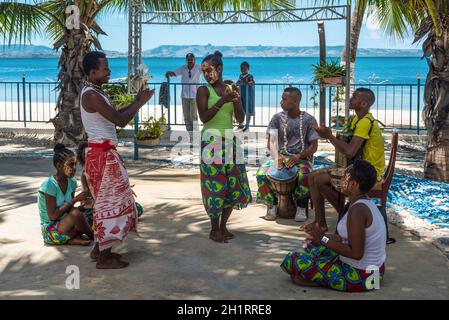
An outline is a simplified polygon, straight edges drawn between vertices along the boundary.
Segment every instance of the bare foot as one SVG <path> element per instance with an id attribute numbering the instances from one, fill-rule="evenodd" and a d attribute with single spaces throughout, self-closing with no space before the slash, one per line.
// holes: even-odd
<path id="1" fill-rule="evenodd" d="M 120 269 L 125 268 L 129 266 L 129 263 L 121 260 L 120 259 L 115 257 L 114 254 L 110 254 L 108 258 L 109 259 L 99 259 L 96 264 L 96 268 L 99 269 Z"/>
<path id="2" fill-rule="evenodd" d="M 293 276 L 295 275 L 291 275 L 292 282 L 299 286 L 317 287 L 320 287 L 321 285 L 317 283 L 310 280 L 305 279 L 299 275 Z"/>
<path id="3" fill-rule="evenodd" d="M 223 243 L 228 243 L 227 239 L 226 238 L 221 232 L 222 231 L 211 231 L 210 234 L 209 238 L 214 241 L 216 242 Z"/>
<path id="4" fill-rule="evenodd" d="M 90 254 L 90 258 L 94 261 L 98 261 L 100 253 L 99 249 L 95 249 L 95 247 Z M 117 253 L 111 253 L 111 254 L 114 258 L 119 259 L 123 256 Z"/>
<path id="5" fill-rule="evenodd" d="M 67 243 L 68 245 L 72 245 L 89 246 L 91 243 L 91 241 L 76 237 L 77 238 L 70 239 Z"/>
<path id="6" fill-rule="evenodd" d="M 90 254 L 90 258 L 95 261 L 97 261 L 99 257 L 100 254 L 99 245 L 98 243 L 95 243 L 95 245 Z"/>
<path id="7" fill-rule="evenodd" d="M 316 225 L 321 228 L 324 233 L 325 233 L 329 230 L 328 229 L 327 225 L 321 225 L 318 223 L 314 222 L 306 225 L 302 225 L 299 227 L 299 231 L 300 231 L 304 232 L 307 227 L 314 225 Z"/>
<path id="8" fill-rule="evenodd" d="M 222 234 L 223 234 L 226 240 L 230 240 L 235 238 L 235 235 L 230 232 L 228 231 L 230 230 L 224 229 L 226 230 L 222 230 Z"/>

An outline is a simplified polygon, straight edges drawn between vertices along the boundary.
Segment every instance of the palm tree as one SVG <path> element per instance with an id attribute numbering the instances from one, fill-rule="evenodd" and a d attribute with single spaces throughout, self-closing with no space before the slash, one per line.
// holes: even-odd
<path id="1" fill-rule="evenodd" d="M 423 119 L 427 128 L 428 134 L 425 166 L 424 171 L 425 177 L 432 180 L 449 182 L 449 70 L 449 0 L 358 0 L 359 4 L 364 2 L 369 15 L 373 16 L 390 36 L 404 39 L 412 30 L 415 34 L 414 44 L 423 41 L 423 57 L 427 60 L 429 67 L 425 88 L 424 98 L 425 106 L 423 113 Z M 331 0 L 327 2 L 336 2 Z"/>
<path id="2" fill-rule="evenodd" d="M 55 128 L 55 141 L 71 146 L 76 145 L 84 136 L 80 115 L 79 96 L 82 86 L 83 75 L 82 68 L 82 60 L 86 53 L 93 49 L 102 49 L 97 36 L 106 34 L 96 22 L 99 15 L 113 12 L 124 13 L 128 12 L 129 0 L 63 0 L 29 1 L 19 3 L 11 1 L 0 1 L 0 29 L 8 43 L 15 41 L 22 43 L 29 41 L 31 35 L 38 33 L 50 35 L 54 42 L 53 46 L 55 50 L 61 50 L 58 79 L 60 93 L 56 105 L 58 113 L 52 121 Z M 204 11 L 220 13 L 227 8 L 238 10 L 244 9 L 257 10 L 272 8 L 290 8 L 294 6 L 295 0 L 219 0 L 186 0 L 182 1 L 176 0 L 161 1 L 157 0 L 142 0 L 144 9 L 150 11 Z M 65 10 L 69 5 L 77 5 L 80 11 L 80 29 L 68 29 L 65 24 L 66 17 Z"/>
<path id="3" fill-rule="evenodd" d="M 356 0 L 355 2 L 354 9 L 352 14 L 351 23 L 350 50 L 351 54 L 350 61 L 351 65 L 350 66 L 350 72 L 351 82 L 352 84 L 355 78 L 354 74 L 356 58 L 357 54 L 359 40 L 364 19 L 366 14 L 367 4 L 367 0 Z M 342 53 L 341 61 L 342 65 L 346 65 L 346 43 Z"/>
<path id="4" fill-rule="evenodd" d="M 361 32 L 365 16 L 366 16 L 367 10 L 368 0 L 354 0 L 354 4 L 353 9 L 351 20 L 350 52 L 351 52 L 349 72 L 350 72 L 350 82 L 353 83 L 355 82 L 355 66 L 358 47 Z M 339 111 L 336 110 L 338 104 L 334 103 L 333 113 L 341 115 L 345 114 L 344 108 L 345 106 L 345 88 L 340 88 L 342 89 L 337 91 L 338 99 Z M 346 42 L 342 52 L 341 61 L 340 65 L 346 67 Z M 324 0 L 324 5 L 342 4 L 342 0 Z M 320 3 L 323 4 L 323 1 L 319 1 L 315 1 L 316 4 Z M 340 121 L 336 118 L 336 122 Z"/>
<path id="5" fill-rule="evenodd" d="M 428 134 L 425 166 L 424 171 L 425 177 L 432 180 L 449 182 L 449 48 L 449 0 L 412 0 L 408 1 L 392 0 L 386 1 L 372 0 L 372 11 L 382 27 L 393 36 L 404 38 L 411 28 L 415 33 L 414 44 L 423 40 L 423 57 L 427 60 L 429 67 L 425 88 L 424 97 L 425 107 L 423 113 L 423 118 Z"/>

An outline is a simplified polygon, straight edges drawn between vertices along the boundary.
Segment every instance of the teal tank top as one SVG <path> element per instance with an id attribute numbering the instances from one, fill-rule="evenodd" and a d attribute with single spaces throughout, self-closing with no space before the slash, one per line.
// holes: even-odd
<path id="1" fill-rule="evenodd" d="M 208 122 L 204 124 L 202 132 L 204 134 L 208 130 L 213 129 L 220 132 L 224 137 L 226 129 L 233 129 L 233 104 L 234 103 L 230 102 L 223 105 L 216 115 Z M 221 97 L 217 94 L 214 88 L 208 83 L 207 87 L 209 91 L 208 109 L 210 109 L 218 102 Z M 232 86 L 228 85 L 228 86 L 232 91 Z"/>

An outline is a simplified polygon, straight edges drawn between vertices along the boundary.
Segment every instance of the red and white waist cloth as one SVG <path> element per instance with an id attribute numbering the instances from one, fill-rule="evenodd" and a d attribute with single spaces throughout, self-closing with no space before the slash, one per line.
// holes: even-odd
<path id="1" fill-rule="evenodd" d="M 133 232 L 137 233 L 137 211 L 131 187 L 129 182 L 129 178 L 122 159 L 116 150 L 116 145 L 111 144 L 109 140 L 101 141 L 89 141 L 85 157 L 85 172 L 90 191 L 95 202 L 93 209 L 95 241 L 99 244 L 100 250 L 105 250 L 111 248 L 115 242 L 122 242 L 129 232 Z"/>

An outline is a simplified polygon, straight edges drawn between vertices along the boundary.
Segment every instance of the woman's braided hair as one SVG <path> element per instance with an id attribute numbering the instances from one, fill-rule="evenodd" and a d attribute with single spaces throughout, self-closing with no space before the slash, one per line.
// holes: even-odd
<path id="1" fill-rule="evenodd" d="M 75 155 L 74 152 L 69 149 L 66 148 L 65 145 L 57 143 L 54 148 L 53 164 L 56 168 L 57 164 L 62 164 L 70 157 Z"/>

